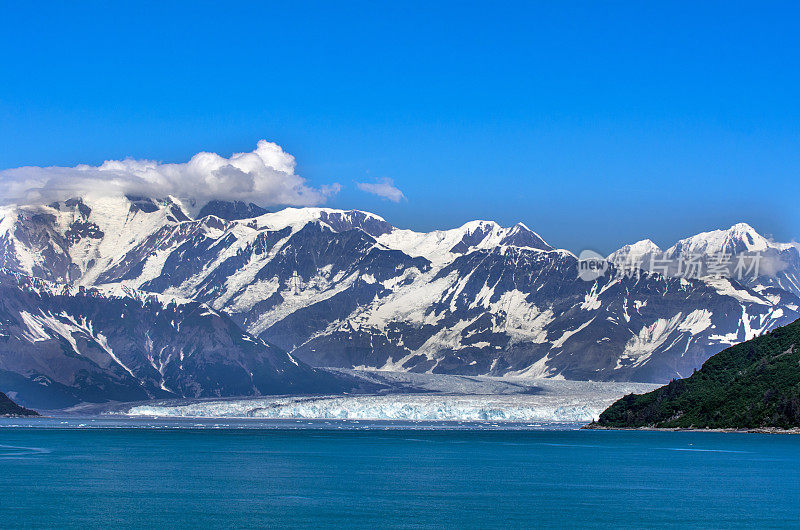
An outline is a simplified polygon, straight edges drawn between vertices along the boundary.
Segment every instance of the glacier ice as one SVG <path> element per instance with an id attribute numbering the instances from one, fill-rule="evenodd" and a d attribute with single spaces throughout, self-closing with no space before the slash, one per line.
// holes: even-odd
<path id="1" fill-rule="evenodd" d="M 517 394 L 444 394 L 438 393 L 303 397 L 270 397 L 144 404 L 134 406 L 125 413 L 131 416 L 160 417 L 212 418 L 314 419 L 371 420 L 527 422 L 538 421 L 588 422 L 596 418 L 609 405 L 626 393 L 647 391 L 657 385 L 625 383 L 601 383 L 542 380 L 536 383 L 537 392 Z"/>

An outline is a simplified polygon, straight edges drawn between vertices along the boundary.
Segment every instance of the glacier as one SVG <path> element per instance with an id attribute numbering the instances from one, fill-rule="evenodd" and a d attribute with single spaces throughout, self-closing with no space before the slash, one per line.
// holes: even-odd
<path id="1" fill-rule="evenodd" d="M 486 422 L 588 422 L 597 418 L 602 411 L 622 396 L 632 392 L 642 393 L 651 390 L 658 385 L 637 383 L 561 381 L 546 379 L 526 380 L 519 388 L 522 393 L 476 394 L 425 393 L 307 397 L 296 396 L 159 402 L 135 405 L 123 412 L 127 416 L 166 418 L 249 418 L 272 419 L 433 421 Z M 487 378 L 486 384 L 494 383 Z"/>

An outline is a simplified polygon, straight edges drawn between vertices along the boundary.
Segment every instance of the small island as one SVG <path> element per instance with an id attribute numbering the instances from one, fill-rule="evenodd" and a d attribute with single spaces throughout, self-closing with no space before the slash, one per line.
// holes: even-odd
<path id="1" fill-rule="evenodd" d="M 40 416 L 36 411 L 25 408 L 18 405 L 14 402 L 4 393 L 0 392 L 0 417 L 15 417 Z"/>
<path id="2" fill-rule="evenodd" d="M 761 336 L 731 347 L 709 358 L 698 371 L 688 378 L 672 381 L 667 385 L 642 395 L 630 394 L 614 403 L 586 428 L 713 429 L 771 431 L 797 431 L 800 427 L 800 320 Z"/>

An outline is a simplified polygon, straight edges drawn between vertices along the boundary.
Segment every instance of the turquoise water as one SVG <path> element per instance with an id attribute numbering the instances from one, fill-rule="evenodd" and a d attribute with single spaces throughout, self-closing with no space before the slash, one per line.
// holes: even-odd
<path id="1" fill-rule="evenodd" d="M 301 422 L 269 424 L 244 423 L 226 429 L 223 424 L 105 422 L 105 428 L 62 428 L 94 425 L 89 420 L 45 421 L 46 428 L 8 427 L 29 423 L 5 419 L 0 425 L 0 527 L 255 527 L 259 526 L 324 527 L 510 527 L 553 526 L 646 527 L 667 524 L 702 527 L 741 526 L 788 526 L 800 524 L 800 436 L 746 434 L 556 430 L 501 430 L 458 428 L 421 429 L 409 424 L 390 429 L 369 425 L 315 424 L 303 429 Z"/>

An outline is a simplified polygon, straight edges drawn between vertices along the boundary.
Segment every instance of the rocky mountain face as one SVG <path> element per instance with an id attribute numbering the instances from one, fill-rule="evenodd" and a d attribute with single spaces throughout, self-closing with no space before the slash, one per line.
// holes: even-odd
<path id="1" fill-rule="evenodd" d="M 686 375 L 717 351 L 800 317 L 797 281 L 800 262 L 796 245 L 771 243 L 745 225 L 688 239 L 669 250 L 672 259 L 702 251 L 709 260 L 719 246 L 738 252 L 764 245 L 772 266 L 742 279 L 715 275 L 688 278 L 668 269 L 650 272 L 641 262 L 662 251 L 647 241 L 619 249 L 605 274 L 589 282 L 578 278 L 579 259 L 569 252 L 551 247 L 537 234 L 522 224 L 507 228 L 488 221 L 474 221 L 456 229 L 421 233 L 398 229 L 371 213 L 320 208 L 289 209 L 238 220 L 237 215 L 194 215 L 177 199 L 118 198 L 69 201 L 44 207 L 9 207 L 0 211 L 0 267 L 72 286 L 130 289 L 192 300 L 230 318 L 253 336 L 289 351 L 296 360 L 319 366 L 364 367 L 439 373 L 546 376 L 579 379 L 659 382 Z M 623 266 L 626 260 L 639 263 L 636 275 Z M 230 207 L 213 206 L 221 214 Z"/>
<path id="2" fill-rule="evenodd" d="M 311 368 L 280 349 L 245 332 L 228 317 L 199 302 L 183 300 L 120 286 L 93 288 L 70 286 L 8 272 L 0 272 L 0 388 L 12 392 L 26 405 L 42 408 L 59 408 L 83 402 L 132 401 L 172 397 L 207 397 L 299 393 L 339 392 L 353 387 L 347 379 Z"/>
<path id="3" fill-rule="evenodd" d="M 198 213 L 198 217 L 204 217 L 209 215 L 213 215 L 222 219 L 232 220 L 247 219 L 263 215 L 269 212 L 265 209 L 252 203 L 245 203 L 242 201 L 230 201 L 212 200 L 205 204 Z"/>

